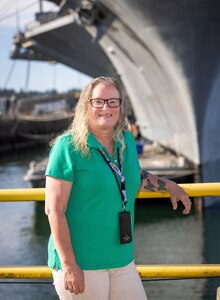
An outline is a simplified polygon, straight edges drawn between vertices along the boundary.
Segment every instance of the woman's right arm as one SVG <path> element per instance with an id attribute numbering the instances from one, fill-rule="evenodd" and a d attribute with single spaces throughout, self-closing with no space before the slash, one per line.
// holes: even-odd
<path id="1" fill-rule="evenodd" d="M 66 289 L 73 293 L 77 295 L 83 293 L 85 288 L 84 279 L 84 274 L 77 264 L 74 252 L 71 241 L 69 228 L 65 214 L 69 199 L 73 183 L 65 180 L 58 179 L 53 177 L 47 176 L 46 179 L 45 211 L 45 212 L 48 217 L 54 244 L 59 256 L 64 273 L 64 284 Z"/>

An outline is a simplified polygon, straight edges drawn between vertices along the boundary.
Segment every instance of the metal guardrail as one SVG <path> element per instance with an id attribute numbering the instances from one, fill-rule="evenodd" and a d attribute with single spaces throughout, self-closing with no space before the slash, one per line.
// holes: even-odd
<path id="1" fill-rule="evenodd" d="M 45 188 L 36 188 L 32 189 L 30 188 L 28 189 L 0 189 L 0 202 L 15 201 L 44 201 L 45 197 Z M 186 192 L 190 197 L 214 196 L 220 196 L 220 181 L 215 183 L 205 183 L 183 184 L 179 184 Z M 170 193 L 149 192 L 138 192 L 136 198 L 168 198 Z"/>
<path id="2" fill-rule="evenodd" d="M 220 277 L 220 264 L 204 264 L 202 265 L 137 265 L 137 269 L 142 279 L 148 279 L 153 278 L 162 279 L 182 279 L 199 278 L 203 278 Z M 6 267 L 0 267 L 0 279 L 51 279 L 52 277 L 51 268 L 44 266 L 30 266 L 26 267 L 8 266 Z"/>
<path id="3" fill-rule="evenodd" d="M 203 264 L 199 265 L 141 265 L 136 267 L 142 279 L 151 278 L 159 278 L 164 279 L 168 278 L 172 279 L 197 278 L 220 277 L 220 264 Z M 0 280 L 3 279 L 51 279 L 52 277 L 50 268 L 43 266 L 15 267 L 12 266 L 8 267 L 0 267 Z M 0 202 L 23 201 L 45 201 L 45 188 L 36 188 L 34 189 L 0 189 Z M 220 182 L 214 183 L 179 184 L 190 197 L 215 196 L 220 196 Z M 149 192 L 141 192 L 137 194 L 137 198 L 165 198 L 169 197 L 169 193 Z"/>

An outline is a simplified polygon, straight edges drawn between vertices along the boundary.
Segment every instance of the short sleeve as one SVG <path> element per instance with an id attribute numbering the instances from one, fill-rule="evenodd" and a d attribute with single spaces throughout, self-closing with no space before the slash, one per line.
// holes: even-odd
<path id="1" fill-rule="evenodd" d="M 49 156 L 48 164 L 46 170 L 45 175 L 61 179 L 72 182 L 74 182 L 75 164 L 74 145 L 72 141 L 72 139 L 70 135 L 64 135 L 60 137 L 59 137 L 53 146 L 52 147 Z"/>

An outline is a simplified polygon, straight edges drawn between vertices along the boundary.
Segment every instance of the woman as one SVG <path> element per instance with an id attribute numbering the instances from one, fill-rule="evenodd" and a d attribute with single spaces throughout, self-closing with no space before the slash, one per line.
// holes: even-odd
<path id="1" fill-rule="evenodd" d="M 82 92 L 76 108 L 74 120 L 67 132 L 58 138 L 51 149 L 48 166 L 46 172 L 46 198 L 45 211 L 48 217 L 52 233 L 49 242 L 49 265 L 52 269 L 56 291 L 61 299 L 111 300 L 115 299 L 122 300 L 146 300 L 147 298 L 139 276 L 134 265 L 132 236 L 133 232 L 134 206 L 135 196 L 138 190 L 143 191 L 166 191 L 170 192 L 173 208 L 176 209 L 179 200 L 184 204 L 184 214 L 188 214 L 191 208 L 191 203 L 186 193 L 174 182 L 144 172 L 140 173 L 134 137 L 130 131 L 126 130 L 127 126 L 124 92 L 118 81 L 108 77 L 100 77 L 91 81 Z"/>

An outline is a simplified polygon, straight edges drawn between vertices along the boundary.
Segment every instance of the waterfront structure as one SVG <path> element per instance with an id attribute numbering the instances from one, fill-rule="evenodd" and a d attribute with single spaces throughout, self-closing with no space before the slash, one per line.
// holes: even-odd
<path id="1" fill-rule="evenodd" d="M 74 108 L 78 97 L 78 93 L 69 92 L 64 94 L 32 96 L 17 100 L 16 95 L 9 98 L 6 97 L 0 98 L 0 152 L 5 152 L 22 148 L 33 145 L 37 142 L 43 143 L 47 143 L 58 134 L 65 130 L 74 115 Z"/>
<path id="2" fill-rule="evenodd" d="M 55 13 L 49 13 L 39 12 L 36 16 L 38 22 L 28 28 L 24 33 L 18 33 L 15 37 L 12 58 L 51 61 L 58 61 L 93 77 L 102 75 L 119 76 L 125 87 L 133 108 L 138 123 L 143 136 L 175 151 L 196 165 L 208 165 L 207 169 L 212 168 L 212 176 L 203 173 L 204 180 L 215 180 L 220 160 L 220 141 L 218 137 L 220 102 L 218 98 L 220 86 L 219 64 L 220 30 L 220 3 L 216 0 L 209 1 L 203 0 L 194 1 L 188 0 L 181 1 L 119 0 L 95 0 L 91 1 L 71 0 L 50 0 L 59 6 L 59 11 Z"/>

